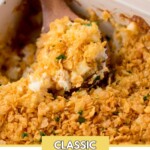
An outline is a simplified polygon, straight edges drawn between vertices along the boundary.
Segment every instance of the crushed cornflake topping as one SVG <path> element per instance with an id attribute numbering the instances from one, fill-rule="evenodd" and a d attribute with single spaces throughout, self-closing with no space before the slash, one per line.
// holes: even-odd
<path id="1" fill-rule="evenodd" d="M 96 23 L 86 20 L 78 19 L 73 22 L 66 18 L 58 19 L 50 24 L 50 31 L 41 35 L 37 42 L 36 46 L 27 45 L 24 49 L 25 52 L 18 54 L 6 45 L 0 43 L 0 67 L 1 71 L 0 78 L 0 103 L 0 144 L 38 144 L 42 142 L 42 136 L 46 135 L 51 136 L 55 135 L 62 136 L 76 135 L 81 136 L 110 136 L 110 144 L 150 144 L 150 98 L 149 94 L 150 84 L 150 53 L 148 49 L 150 46 L 150 33 L 144 31 L 136 30 L 136 24 L 131 22 L 131 24 L 127 25 L 114 24 L 115 30 L 112 38 L 108 41 L 111 50 L 110 65 L 108 69 L 107 62 L 108 58 L 106 49 L 107 43 L 103 38 Z M 101 80 L 103 84 L 99 84 L 91 88 L 83 88 L 81 84 L 85 84 L 90 75 L 94 84 Z M 7 71 L 12 67 L 16 69 L 16 67 L 21 68 L 20 73 L 15 70 L 10 72 L 15 74 L 11 76 Z M 110 14 L 105 12 L 104 16 L 105 21 L 110 20 Z M 15 81 L 8 77 L 8 73 L 11 77 L 18 76 Z M 104 77 L 106 72 L 108 79 Z M 34 53 L 36 49 L 36 55 Z"/>

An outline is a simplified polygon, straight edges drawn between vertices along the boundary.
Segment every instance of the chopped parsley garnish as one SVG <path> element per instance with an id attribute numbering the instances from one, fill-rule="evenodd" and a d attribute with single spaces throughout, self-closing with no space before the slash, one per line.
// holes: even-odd
<path id="1" fill-rule="evenodd" d="M 40 136 L 41 136 L 39 140 L 39 142 L 42 142 L 42 136 L 46 136 L 47 135 L 43 132 L 40 132 Z"/>
<path id="2" fill-rule="evenodd" d="M 143 100 L 146 101 L 149 99 L 150 95 L 148 94 L 144 96 L 143 95 Z"/>
<path id="3" fill-rule="evenodd" d="M 115 115 L 118 115 L 119 113 L 120 112 L 116 111 L 111 114 Z"/>
<path id="4" fill-rule="evenodd" d="M 22 133 L 21 137 L 22 135 L 22 138 L 24 138 L 28 136 L 28 134 L 29 133 L 26 132 Z"/>
<path id="5" fill-rule="evenodd" d="M 102 133 L 105 129 L 103 126 L 101 129 Z"/>
<path id="6" fill-rule="evenodd" d="M 97 21 L 92 21 L 92 22 L 85 24 L 82 25 L 88 26 L 92 26 L 92 23 L 96 23 L 94 24 L 99 25 L 99 22 Z"/>
<path id="7" fill-rule="evenodd" d="M 63 54 L 62 54 L 57 57 L 55 58 L 58 60 L 62 60 L 66 59 L 66 56 Z"/>
<path id="8" fill-rule="evenodd" d="M 55 121 L 58 122 L 60 121 L 60 117 L 58 115 L 56 118 L 55 116 Z"/>
<path id="9" fill-rule="evenodd" d="M 55 135 L 56 135 L 55 131 L 53 129 L 52 134 Z"/>
<path id="10" fill-rule="evenodd" d="M 100 80 L 100 76 L 96 76 L 94 80 L 95 83 L 97 81 Z"/>
<path id="11" fill-rule="evenodd" d="M 83 113 L 83 110 L 81 110 L 77 113 L 80 115 L 84 114 Z"/>
<path id="12" fill-rule="evenodd" d="M 99 21 L 93 21 L 93 23 L 96 23 L 94 24 L 99 25 Z"/>
<path id="13" fill-rule="evenodd" d="M 83 25 L 87 26 L 92 26 L 92 24 L 90 23 L 88 23 Z"/>
<path id="14" fill-rule="evenodd" d="M 149 99 L 148 98 L 147 96 L 143 96 L 143 100 L 145 101 Z"/>
<path id="15" fill-rule="evenodd" d="M 46 134 L 44 132 L 40 132 L 40 136 L 46 136 Z"/>
<path id="16" fill-rule="evenodd" d="M 84 117 L 80 116 L 79 115 L 78 121 L 80 124 L 84 123 L 86 120 Z"/>

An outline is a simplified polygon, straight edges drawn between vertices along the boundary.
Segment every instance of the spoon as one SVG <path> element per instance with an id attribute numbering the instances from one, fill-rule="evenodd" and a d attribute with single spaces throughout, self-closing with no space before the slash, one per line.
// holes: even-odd
<path id="1" fill-rule="evenodd" d="M 78 17 L 75 13 L 71 11 L 71 10 L 68 6 L 64 0 L 40 0 L 41 2 L 42 9 L 43 15 L 43 26 L 42 30 L 43 32 L 47 32 L 49 30 L 49 26 L 50 22 L 54 21 L 55 19 L 59 19 L 65 16 L 67 16 L 72 20 L 73 20 Z"/>
<path id="2" fill-rule="evenodd" d="M 80 17 L 76 15 L 68 6 L 65 1 L 66 0 L 40 0 L 41 2 L 42 9 L 43 15 L 43 23 L 42 32 L 47 33 L 49 30 L 49 24 L 56 19 L 59 19 L 65 16 L 68 16 L 72 21 L 76 18 L 78 18 Z M 100 66 L 97 73 L 90 74 L 85 80 L 81 86 L 76 88 L 74 88 L 74 87 L 69 90 L 72 90 L 69 92 L 73 93 L 71 91 L 75 91 L 79 89 L 77 88 L 87 88 L 87 87 L 89 88 L 97 85 L 98 84 L 100 83 L 96 81 L 92 81 L 94 82 L 92 84 L 91 82 L 89 86 L 89 82 L 94 76 L 99 77 L 99 76 L 101 69 L 102 66 Z M 106 44 L 106 48 L 107 50 L 105 51 L 108 51 L 108 47 Z M 106 63 L 108 62 L 105 62 L 104 62 L 103 66 L 104 64 L 104 66 L 108 64 L 105 64 Z M 105 55 L 107 56 L 107 52 Z M 106 59 L 105 61 L 107 60 L 107 57 Z M 99 78 L 98 79 L 99 81 Z"/>

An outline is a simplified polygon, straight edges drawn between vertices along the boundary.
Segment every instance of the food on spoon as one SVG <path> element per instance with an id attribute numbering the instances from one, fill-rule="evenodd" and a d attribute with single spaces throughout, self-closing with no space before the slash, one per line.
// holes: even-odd
<path id="1" fill-rule="evenodd" d="M 35 79 L 39 82 L 41 82 L 41 87 L 44 86 L 41 80 L 42 73 L 49 82 L 45 88 L 52 88 L 58 90 L 70 91 L 70 89 L 75 88 L 82 87 L 82 84 L 90 78 L 91 79 L 90 84 L 92 84 L 98 75 L 101 81 L 104 77 L 104 72 L 108 72 L 107 63 L 108 58 L 107 53 L 107 47 L 106 49 L 107 42 L 102 40 L 102 36 L 96 23 L 80 19 L 76 19 L 73 23 L 67 17 L 61 20 L 57 20 L 50 25 L 50 30 L 48 33 L 42 34 L 40 39 L 38 40 L 37 45 L 38 46 L 36 63 L 33 73 L 35 74 L 31 75 L 33 80 Z M 31 84 L 35 81 L 30 80 Z M 40 67 L 40 72 L 39 70 Z"/>

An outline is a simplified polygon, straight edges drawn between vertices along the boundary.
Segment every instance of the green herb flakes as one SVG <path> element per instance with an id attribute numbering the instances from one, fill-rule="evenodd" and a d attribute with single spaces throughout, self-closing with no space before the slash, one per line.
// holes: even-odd
<path id="1" fill-rule="evenodd" d="M 40 137 L 39 141 L 41 144 L 42 140 L 42 136 L 46 136 L 46 134 L 45 133 L 41 131 L 40 134 L 41 137 Z"/>
<path id="2" fill-rule="evenodd" d="M 84 114 L 83 113 L 83 110 L 81 110 L 77 113 L 80 115 Z"/>
<path id="3" fill-rule="evenodd" d="M 58 115 L 56 118 L 55 116 L 55 121 L 58 122 L 60 121 L 60 117 Z"/>
<path id="4" fill-rule="evenodd" d="M 115 111 L 111 114 L 116 115 L 120 114 L 119 113 L 118 111 Z"/>
<path id="5" fill-rule="evenodd" d="M 28 134 L 29 133 L 26 132 L 22 133 L 21 137 L 22 135 L 22 138 L 24 138 L 28 136 Z"/>
<path id="6" fill-rule="evenodd" d="M 92 26 L 92 24 L 90 23 L 88 23 L 83 25 L 87 26 Z"/>
<path id="7" fill-rule="evenodd" d="M 99 21 L 93 21 L 93 23 L 95 23 L 98 27 L 99 25 Z"/>
<path id="8" fill-rule="evenodd" d="M 146 101 L 149 99 L 150 95 L 148 94 L 144 96 L 143 95 L 143 100 Z"/>
<path id="9" fill-rule="evenodd" d="M 66 59 L 66 56 L 63 54 L 62 54 L 57 57 L 55 58 L 58 60 L 62 60 Z"/>
<path id="10" fill-rule="evenodd" d="M 100 76 L 96 76 L 94 80 L 95 83 L 97 81 L 100 80 Z"/>
<path id="11" fill-rule="evenodd" d="M 80 116 L 79 115 L 78 121 L 80 124 L 84 123 L 86 120 L 84 117 Z"/>
<path id="12" fill-rule="evenodd" d="M 40 136 L 46 136 L 46 134 L 44 132 L 40 132 Z"/>
<path id="13" fill-rule="evenodd" d="M 103 126 L 100 130 L 103 132 L 104 130 L 105 132 L 105 128 Z"/>
<path id="14" fill-rule="evenodd" d="M 55 135 L 56 135 L 55 131 L 53 129 L 52 134 Z"/>

